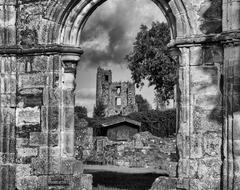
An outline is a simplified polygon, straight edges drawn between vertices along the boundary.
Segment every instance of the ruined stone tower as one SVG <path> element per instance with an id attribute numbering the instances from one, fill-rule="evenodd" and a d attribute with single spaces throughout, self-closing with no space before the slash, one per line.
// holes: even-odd
<path id="1" fill-rule="evenodd" d="M 134 83 L 128 82 L 112 82 L 112 71 L 110 70 L 105 70 L 100 67 L 99 66 L 97 70 L 96 95 L 96 105 L 99 105 L 101 101 L 106 106 L 105 111 L 105 115 L 106 117 L 114 115 L 127 115 L 130 113 L 137 111 L 137 106 L 135 100 L 135 87 Z"/>

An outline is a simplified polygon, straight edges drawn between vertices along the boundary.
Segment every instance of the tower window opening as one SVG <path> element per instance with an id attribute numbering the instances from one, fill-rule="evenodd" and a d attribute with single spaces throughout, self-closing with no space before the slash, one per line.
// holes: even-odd
<path id="1" fill-rule="evenodd" d="M 109 76 L 107 75 L 105 75 L 105 81 L 108 82 L 109 80 Z"/>
<path id="2" fill-rule="evenodd" d="M 121 106 L 121 98 L 117 97 L 115 100 L 115 104 L 118 106 Z"/>
<path id="3" fill-rule="evenodd" d="M 121 91 L 121 86 L 117 86 L 116 90 L 117 88 L 117 94 L 120 95 Z"/>

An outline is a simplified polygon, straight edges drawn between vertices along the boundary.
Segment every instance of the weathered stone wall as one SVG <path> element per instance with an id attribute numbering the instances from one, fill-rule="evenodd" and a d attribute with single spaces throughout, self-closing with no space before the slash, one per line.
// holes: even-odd
<path id="1" fill-rule="evenodd" d="M 93 128 L 88 127 L 88 122 L 84 119 L 82 119 L 77 123 L 74 125 L 77 126 L 77 127 L 75 131 L 75 158 L 78 160 L 86 160 L 90 155 L 93 150 Z"/>
<path id="2" fill-rule="evenodd" d="M 142 132 L 134 135 L 132 140 L 128 141 L 112 141 L 105 137 L 95 137 L 93 142 L 94 146 L 89 156 L 85 160 L 86 163 L 94 163 L 110 165 L 122 166 L 126 167 L 147 168 L 161 169 L 166 171 L 170 176 L 176 176 L 176 169 L 178 158 L 176 151 L 176 139 L 172 138 L 161 138 L 154 136 L 149 132 Z"/>
<path id="3" fill-rule="evenodd" d="M 10 189 L 10 190 L 15 188 L 15 181 L 16 169 L 15 165 L 16 161 L 16 116 L 15 118 L 16 110 L 16 93 L 17 81 L 16 74 L 17 70 L 16 63 L 16 57 L 0 57 L 0 70 L 1 76 L 0 87 L 0 93 L 1 95 L 0 104 L 1 109 L 0 116 L 0 172 L 1 183 L 0 184 L 0 189 Z"/>
<path id="4" fill-rule="evenodd" d="M 19 190 L 28 189 L 39 189 L 49 187 L 70 189 L 75 188 L 73 181 L 76 179 L 81 180 L 82 176 L 82 163 L 74 160 L 73 140 L 74 131 L 73 124 L 74 110 L 74 97 L 72 90 L 66 89 L 64 84 L 69 82 L 63 78 L 67 72 L 67 68 L 62 62 L 60 55 L 50 55 L 48 56 L 37 56 L 17 57 L 16 64 L 18 69 L 16 74 L 17 84 L 17 88 L 16 129 L 16 186 Z M 64 74 L 62 69 L 64 67 Z"/>
<path id="5" fill-rule="evenodd" d="M 222 132 L 222 95 L 220 90 L 221 85 L 220 81 L 222 72 L 222 48 L 218 46 L 194 46 L 196 47 L 181 48 L 182 54 L 179 73 L 180 89 L 180 124 L 178 134 L 178 148 L 180 157 L 178 173 L 180 181 L 179 182 L 179 187 L 187 189 L 220 189 L 221 172 L 222 160 L 221 162 Z"/>
<path id="6" fill-rule="evenodd" d="M 130 113 L 137 111 L 137 106 L 135 100 L 135 86 L 133 83 L 127 82 L 112 82 L 112 74 L 111 70 L 105 70 L 99 67 L 97 71 L 97 80 L 96 101 L 96 105 L 99 105 L 99 102 L 101 102 L 106 106 L 105 111 L 105 116 L 107 117 L 120 114 L 124 115 L 128 115 Z M 120 101 L 120 105 L 117 105 L 118 101 L 117 99 L 118 97 Z"/>
<path id="7" fill-rule="evenodd" d="M 16 142 L 17 160 L 16 187 L 19 189 L 25 189 L 29 188 L 34 189 L 45 186 L 38 186 L 37 182 L 41 180 L 43 183 L 39 183 L 39 185 L 47 184 L 47 174 L 54 174 L 60 160 L 58 159 L 60 155 L 59 144 L 60 135 L 59 130 L 59 103 L 60 97 L 59 74 L 61 66 L 60 56 L 29 56 L 27 57 L 17 57 L 18 72 L 17 75 L 18 86 L 17 91 L 18 95 L 17 99 L 16 120 L 16 126 L 17 144 Z M 51 167 L 48 166 L 50 162 Z"/>

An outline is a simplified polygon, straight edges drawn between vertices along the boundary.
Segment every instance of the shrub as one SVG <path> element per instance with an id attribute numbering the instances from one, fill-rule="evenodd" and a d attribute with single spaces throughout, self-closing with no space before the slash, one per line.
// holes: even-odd
<path id="1" fill-rule="evenodd" d="M 151 132 L 154 136 L 163 137 L 171 137 L 176 135 L 176 110 L 174 109 L 168 109 L 170 110 L 163 111 L 153 110 L 141 112 L 135 112 L 128 115 L 129 118 L 138 121 L 142 123 L 140 131 L 147 131 Z"/>

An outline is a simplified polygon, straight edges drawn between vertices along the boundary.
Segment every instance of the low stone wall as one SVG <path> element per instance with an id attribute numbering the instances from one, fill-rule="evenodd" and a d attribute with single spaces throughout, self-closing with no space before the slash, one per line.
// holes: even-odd
<path id="1" fill-rule="evenodd" d="M 92 151 L 93 151 L 93 129 L 89 127 L 88 128 L 88 123 L 85 119 L 81 119 L 77 124 L 77 128 L 75 128 L 75 158 L 78 160 L 85 160 L 90 156 Z"/>
<path id="2" fill-rule="evenodd" d="M 167 171 L 170 176 L 176 176 L 177 159 L 176 146 L 176 138 L 161 138 L 154 136 L 148 132 L 142 132 L 136 134 L 131 141 L 112 141 L 105 137 L 95 137 L 93 140 L 94 147 L 88 157 L 85 157 L 84 161 L 88 164 L 104 164 L 128 167 L 145 168 L 150 168 L 161 169 Z"/>

